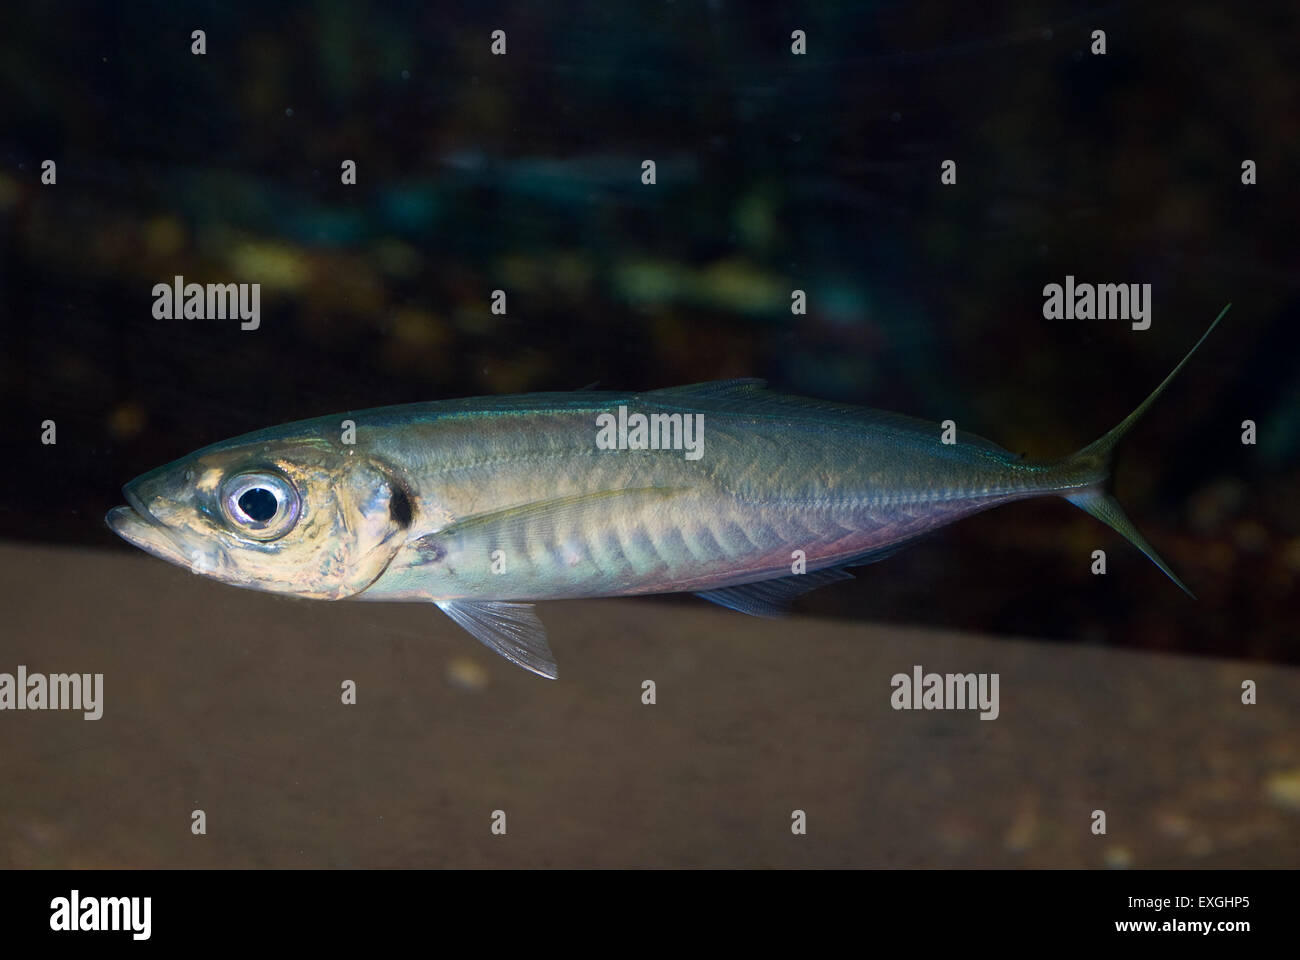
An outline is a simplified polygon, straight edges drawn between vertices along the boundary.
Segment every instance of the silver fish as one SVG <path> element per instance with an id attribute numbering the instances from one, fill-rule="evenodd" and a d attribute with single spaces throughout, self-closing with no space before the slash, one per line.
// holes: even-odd
<path id="1" fill-rule="evenodd" d="M 1115 529 L 1145 553 L 1180 589 L 1187 590 L 1105 490 L 1114 447 L 1165 389 L 1227 312 L 1227 306 L 1186 357 L 1138 408 L 1104 437 L 1061 461 L 1028 461 L 985 439 L 960 431 L 950 444 L 937 424 L 880 411 L 771 393 L 757 380 L 732 380 L 637 393 L 577 391 L 402 405 L 290 423 L 212 445 L 135 479 L 123 488 L 127 503 L 108 512 L 107 523 L 118 535 L 155 556 L 228 584 L 312 598 L 432 602 L 487 646 L 534 673 L 555 678 L 556 667 L 533 601 L 689 591 L 732 609 L 759 616 L 778 615 L 797 594 L 850 576 L 844 568 L 874 562 L 939 526 L 1010 501 L 1049 495 L 1063 497 Z"/>

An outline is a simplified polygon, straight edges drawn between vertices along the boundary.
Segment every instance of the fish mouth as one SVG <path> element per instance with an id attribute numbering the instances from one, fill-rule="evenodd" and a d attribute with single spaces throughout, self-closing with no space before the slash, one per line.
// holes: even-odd
<path id="1" fill-rule="evenodd" d="M 129 486 L 122 490 L 129 505 L 116 506 L 106 514 L 106 523 L 112 531 L 128 542 L 152 555 L 172 563 L 188 567 L 189 561 L 171 532 L 157 520 Z"/>

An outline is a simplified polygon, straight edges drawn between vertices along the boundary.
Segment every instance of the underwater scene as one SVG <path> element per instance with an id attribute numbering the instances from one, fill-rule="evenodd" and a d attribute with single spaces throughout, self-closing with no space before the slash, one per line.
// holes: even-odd
<path id="1" fill-rule="evenodd" d="M 1300 325 L 1298 6 L 1209 4 L 955 5 L 828 3 L 149 2 L 13 4 L 0 15 L 0 399 L 8 420 L 0 495 L 0 867 L 16 870 L 138 868 L 1294 868 L 1300 865 Z"/>

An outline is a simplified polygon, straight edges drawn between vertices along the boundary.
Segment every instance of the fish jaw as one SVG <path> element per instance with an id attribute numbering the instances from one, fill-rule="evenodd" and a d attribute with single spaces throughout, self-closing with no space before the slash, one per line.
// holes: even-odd
<path id="1" fill-rule="evenodd" d="M 155 516 L 146 505 L 140 489 L 141 481 L 148 481 L 150 474 L 123 487 L 123 494 L 129 505 L 116 506 L 106 514 L 106 523 L 112 531 L 131 544 L 160 559 L 189 569 L 194 573 L 210 575 L 220 567 L 219 547 L 214 544 L 207 549 L 186 549 L 177 534 Z"/>
<path id="2" fill-rule="evenodd" d="M 191 566 L 191 559 L 183 553 L 168 531 L 130 506 L 116 506 L 107 513 L 106 522 L 111 530 L 129 543 L 160 559 L 185 567 Z"/>

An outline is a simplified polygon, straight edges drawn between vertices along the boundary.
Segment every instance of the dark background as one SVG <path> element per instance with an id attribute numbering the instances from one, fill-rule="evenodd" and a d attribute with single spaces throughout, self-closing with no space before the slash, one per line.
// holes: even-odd
<path id="1" fill-rule="evenodd" d="M 1300 388 L 1296 177 L 1300 108 L 1294 58 L 1300 11 L 1295 4 L 995 5 L 669 3 L 7 4 L 0 16 L 0 400 L 9 425 L 0 480 L 0 538 L 128 551 L 102 523 L 125 480 L 205 444 L 280 421 L 398 402 L 576 387 L 649 388 L 730 376 L 761 375 L 779 389 L 867 404 L 960 425 L 1034 457 L 1066 454 L 1120 421 L 1165 375 L 1229 299 L 1234 311 L 1122 450 L 1117 484 L 1130 515 L 1201 599 L 1193 603 L 1120 538 L 1060 501 L 1013 505 L 972 519 L 801 603 L 806 613 L 1077 642 L 1298 662 Z M 1069 274 L 1082 281 L 1152 283 L 1154 325 L 1138 334 L 1124 321 L 1044 321 L 1041 288 Z M 262 283 L 262 329 L 241 333 L 237 321 L 155 321 L 150 288 L 179 274 L 188 281 Z M 1110 575 L 1089 575 L 1089 552 L 1107 549 Z M 489 313 L 490 290 L 508 292 L 508 316 Z M 1244 418 L 1259 423 L 1258 446 L 1238 442 Z M 788 311 L 794 287 L 808 291 L 808 315 Z M 1257 161 L 1259 185 L 1240 184 L 1241 160 Z M 939 185 L 942 160 L 958 162 L 957 186 Z M 494 28 L 507 30 L 508 55 L 489 55 Z M 1092 29 L 1107 30 L 1108 54 L 1089 54 Z M 207 55 L 190 55 L 190 31 L 207 30 Z M 808 55 L 790 55 L 793 28 L 808 32 Z M 658 185 L 640 184 L 641 160 L 658 162 Z M 58 185 L 40 185 L 42 160 L 58 162 Z M 44 418 L 58 422 L 57 446 L 39 444 Z M 357 161 L 358 185 L 339 183 L 342 160 Z"/>

